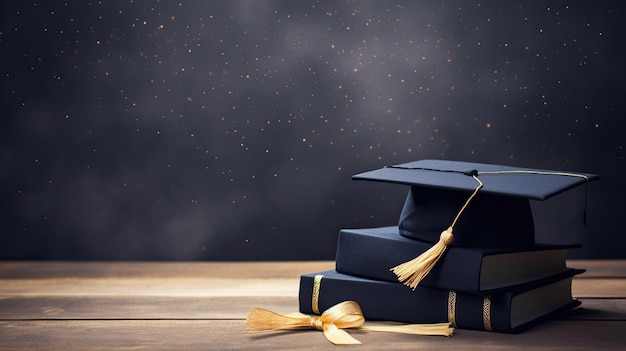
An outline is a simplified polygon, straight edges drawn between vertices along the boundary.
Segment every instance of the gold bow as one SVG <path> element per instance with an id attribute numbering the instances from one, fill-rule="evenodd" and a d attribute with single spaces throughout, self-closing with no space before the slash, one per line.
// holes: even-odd
<path id="1" fill-rule="evenodd" d="M 453 329 L 449 323 L 400 325 L 370 326 L 364 326 L 365 321 L 360 307 L 356 301 L 344 301 L 328 309 L 319 316 L 310 316 L 299 313 L 294 313 L 286 315 L 282 315 L 265 309 L 257 308 L 252 309 L 247 318 L 246 323 L 249 331 L 287 330 L 310 329 L 322 330 L 327 340 L 336 345 L 361 344 L 361 342 L 353 338 L 343 329 L 356 328 L 364 330 L 393 332 L 420 335 L 435 335 L 448 336 L 452 335 Z"/>

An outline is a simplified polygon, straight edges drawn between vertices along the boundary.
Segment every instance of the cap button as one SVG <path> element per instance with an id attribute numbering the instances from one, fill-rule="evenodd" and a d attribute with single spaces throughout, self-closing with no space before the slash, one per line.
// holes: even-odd
<path id="1" fill-rule="evenodd" d="M 478 175 L 478 171 L 475 169 L 468 169 L 464 171 L 463 172 L 464 175 L 472 176 L 476 176 Z"/>

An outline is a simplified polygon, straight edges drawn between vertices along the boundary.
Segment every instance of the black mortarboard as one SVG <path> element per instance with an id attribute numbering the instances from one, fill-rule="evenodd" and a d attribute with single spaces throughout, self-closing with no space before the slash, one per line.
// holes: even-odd
<path id="1" fill-rule="evenodd" d="M 544 200 L 582 184 L 600 178 L 595 174 L 534 169 L 476 163 L 441 160 L 422 160 L 391 166 L 355 175 L 352 179 L 397 183 L 411 186 L 400 216 L 399 225 L 400 233 L 406 237 L 436 243 L 434 247 L 406 266 L 401 265 L 392 269 L 407 285 L 414 288 L 441 256 L 449 244 L 467 247 L 493 247 L 517 249 L 534 246 L 534 223 L 529 200 Z"/>

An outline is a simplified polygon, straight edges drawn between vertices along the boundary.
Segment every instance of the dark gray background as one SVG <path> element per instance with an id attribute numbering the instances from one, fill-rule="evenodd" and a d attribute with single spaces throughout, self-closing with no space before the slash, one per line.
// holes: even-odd
<path id="1" fill-rule="evenodd" d="M 584 248 L 572 251 L 572 257 L 625 257 L 623 219 L 625 207 L 624 92 L 624 4 L 619 1 L 163 1 L 4 1 L 0 7 L 0 65 L 3 115 L 0 124 L 1 259 L 234 260 L 333 259 L 339 228 L 395 225 L 407 189 L 401 186 L 350 181 L 354 173 L 428 157 L 601 174 L 603 180 L 589 185 L 587 205 L 583 188 L 534 206 L 539 238 L 545 241 L 582 243 Z M 586 207 L 588 226 L 582 225 Z"/>

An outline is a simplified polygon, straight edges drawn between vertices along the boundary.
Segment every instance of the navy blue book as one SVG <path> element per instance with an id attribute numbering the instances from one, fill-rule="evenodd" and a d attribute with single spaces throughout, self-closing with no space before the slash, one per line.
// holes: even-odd
<path id="1" fill-rule="evenodd" d="M 516 249 L 463 247 L 454 246 L 448 247 L 445 253 L 432 270 L 421 282 L 419 286 L 424 286 L 482 294 L 492 293 L 516 285 L 523 284 L 554 275 L 566 271 L 566 259 L 567 249 L 574 246 L 550 245 L 536 245 L 531 248 Z M 397 226 L 356 229 L 342 229 L 339 234 L 336 255 L 336 272 L 377 280 L 397 282 L 397 277 L 389 269 L 414 258 L 430 248 L 432 244 L 421 240 L 408 238 L 401 235 Z"/>
<path id="2" fill-rule="evenodd" d="M 570 309 L 581 304 L 571 296 L 571 282 L 573 276 L 584 271 L 570 269 L 559 274 L 506 291 L 491 295 L 480 295 L 441 289 L 419 286 L 414 290 L 400 283 L 379 281 L 342 274 L 333 270 L 302 275 L 300 280 L 299 297 L 300 312 L 308 314 L 319 314 L 338 303 L 349 300 L 356 301 L 360 306 L 366 320 L 378 320 L 411 323 L 426 323 L 451 322 L 453 326 L 463 329 L 485 330 L 496 332 L 518 332 L 556 312 Z"/>

